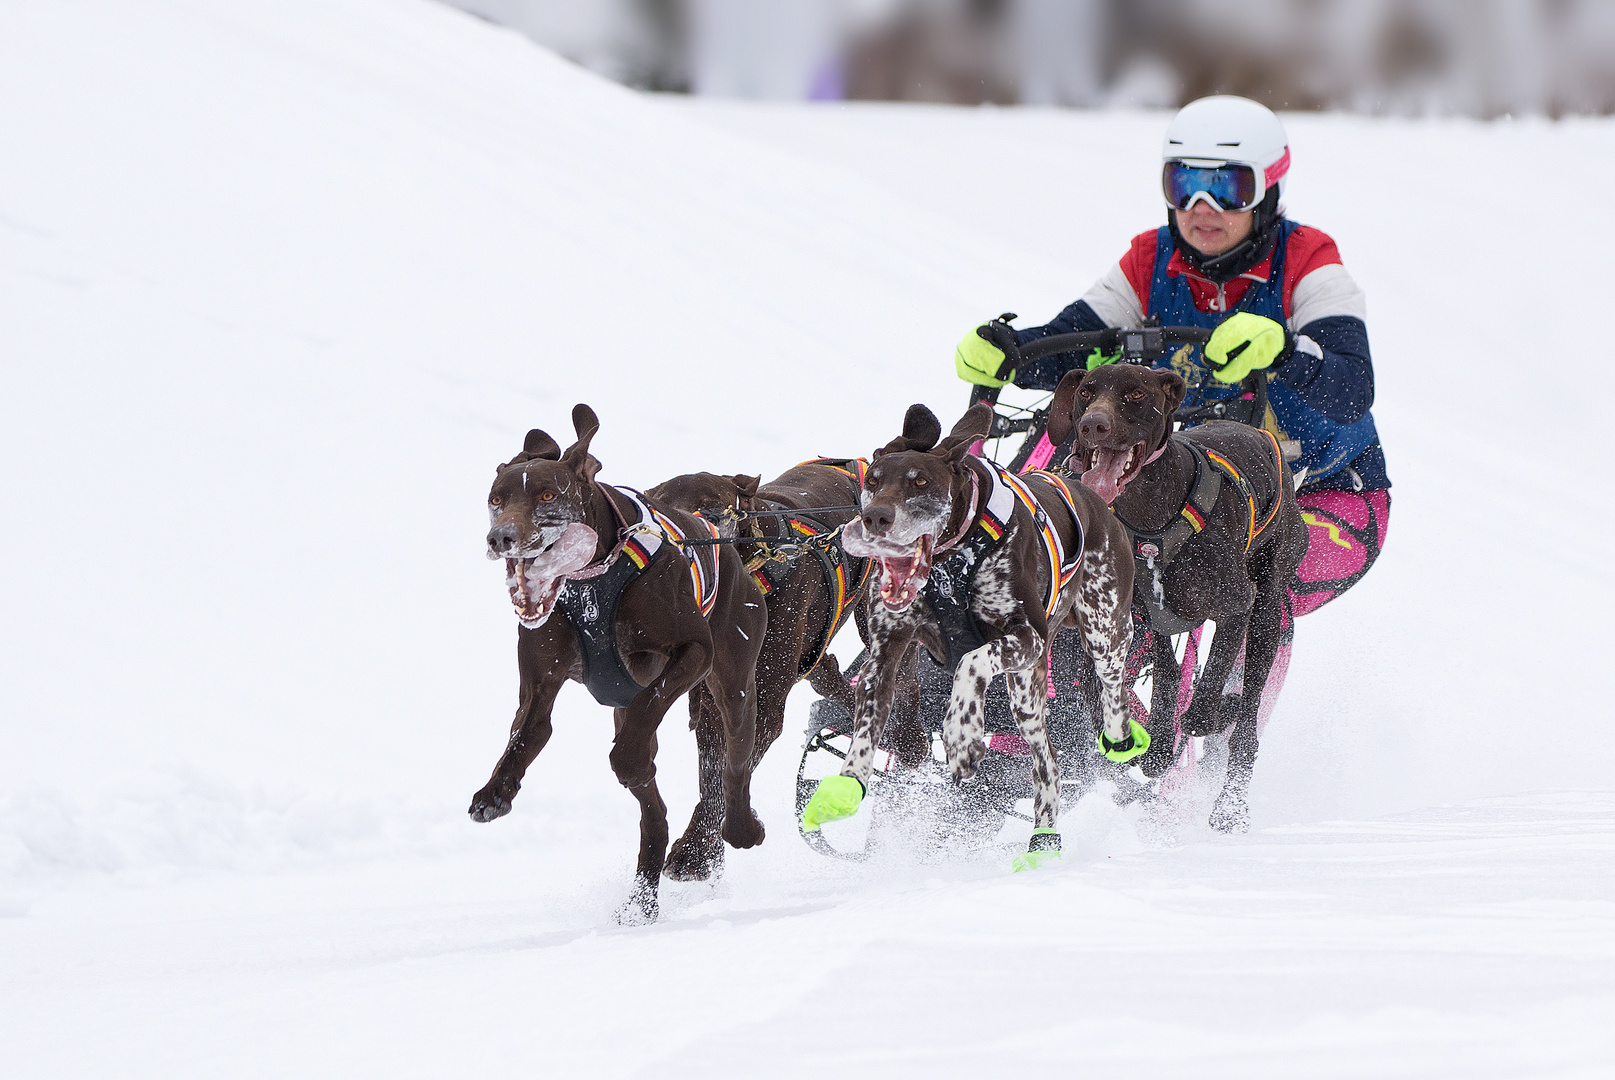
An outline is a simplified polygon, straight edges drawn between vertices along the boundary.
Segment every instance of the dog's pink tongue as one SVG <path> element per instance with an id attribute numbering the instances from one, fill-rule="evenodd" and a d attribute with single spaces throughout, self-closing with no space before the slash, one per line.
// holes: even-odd
<path id="1" fill-rule="evenodd" d="M 1130 450 L 1100 449 L 1095 466 L 1084 473 L 1081 478 L 1082 484 L 1096 493 L 1108 504 L 1114 501 L 1121 492 L 1121 480 Z"/>
<path id="2" fill-rule="evenodd" d="M 922 582 L 929 577 L 933 551 L 933 537 L 924 534 L 917 543 L 911 556 L 906 558 L 881 557 L 882 573 L 880 584 L 880 595 L 888 607 L 898 610 L 905 609 L 912 603 Z"/>
<path id="3" fill-rule="evenodd" d="M 595 531 L 582 523 L 574 522 L 567 526 L 560 537 L 546 550 L 532 559 L 528 573 L 531 581 L 546 581 L 582 568 L 587 565 L 597 546 L 598 536 Z"/>

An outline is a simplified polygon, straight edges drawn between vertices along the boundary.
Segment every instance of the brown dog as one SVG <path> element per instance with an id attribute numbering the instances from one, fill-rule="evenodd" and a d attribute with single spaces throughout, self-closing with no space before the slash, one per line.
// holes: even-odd
<path id="1" fill-rule="evenodd" d="M 866 640 L 862 588 L 870 562 L 845 554 L 833 538 L 834 531 L 854 518 L 852 511 L 822 512 L 815 508 L 857 505 L 863 461 L 830 459 L 798 465 L 764 486 L 755 476 L 696 473 L 676 477 L 648 490 L 649 496 L 719 523 L 722 535 L 754 538 L 735 546 L 766 592 L 768 627 L 758 664 L 756 740 L 752 752 L 753 769 L 783 729 L 786 700 L 793 686 L 805 677 L 819 695 L 853 705 L 853 690 L 842 676 L 836 657 L 826 651 L 832 636 L 851 617 Z M 690 695 L 691 722 L 700 751 L 701 799 L 683 836 L 670 849 L 665 875 L 679 880 L 705 880 L 722 868 L 723 849 L 716 832 L 721 813 L 716 771 L 725 754 L 724 732 L 709 694 L 700 687 Z M 929 741 L 917 722 L 918 688 L 912 657 L 905 666 L 908 692 L 894 719 L 894 732 L 908 737 L 896 751 L 911 766 L 929 754 Z M 771 548 L 769 540 L 799 544 L 810 532 L 829 542 L 808 550 Z M 770 551 L 781 552 L 778 560 L 766 560 Z M 791 516 L 740 517 L 759 513 Z"/>
<path id="2" fill-rule="evenodd" d="M 722 718 L 728 748 L 721 771 L 722 838 L 738 848 L 760 844 L 765 832 L 750 806 L 751 753 L 756 721 L 755 666 L 767 626 L 762 597 L 734 551 L 680 544 L 682 539 L 711 537 L 700 519 L 594 480 L 600 464 L 587 450 L 599 424 L 592 410 L 580 403 L 572 413 L 578 440 L 564 453 L 543 430 L 529 431 L 522 453 L 499 467 L 489 497 L 488 557 L 507 561 L 507 581 L 518 618 L 520 698 L 509 741 L 487 785 L 474 796 L 468 813 L 482 823 L 507 814 L 526 770 L 552 734 L 551 711 L 557 692 L 568 679 L 584 682 L 600 703 L 613 705 L 616 736 L 609 760 L 615 774 L 641 804 L 640 843 L 635 890 L 618 915 L 623 922 L 653 921 L 669 834 L 666 809 L 655 783 L 656 730 L 671 703 L 700 683 Z"/>
<path id="3" fill-rule="evenodd" d="M 1285 590 L 1306 551 L 1307 531 L 1295 501 L 1291 476 L 1275 440 L 1263 430 L 1227 421 L 1210 421 L 1184 433 L 1172 434 L 1172 415 L 1185 396 L 1185 381 L 1174 372 L 1131 364 L 1115 364 L 1068 374 L 1060 381 L 1049 415 L 1048 436 L 1057 446 L 1073 436 L 1072 471 L 1082 471 L 1083 484 L 1106 500 L 1128 530 L 1138 566 L 1135 607 L 1146 614 L 1155 632 L 1150 752 L 1139 762 L 1148 775 L 1160 775 L 1177 759 L 1173 725 L 1180 679 L 1169 636 L 1212 619 L 1218 628 L 1182 723 L 1184 733 L 1199 736 L 1231 729 L 1227 777 L 1211 816 L 1211 824 L 1222 831 L 1244 831 L 1249 823 L 1247 792 L 1257 750 L 1257 711 L 1280 640 Z M 1242 693 L 1225 698 L 1223 691 L 1243 647 L 1245 657 Z"/>
<path id="4" fill-rule="evenodd" d="M 985 403 L 972 408 L 943 440 L 935 416 L 922 405 L 908 409 L 902 435 L 874 454 L 861 497 L 862 514 L 841 533 L 845 550 L 877 561 L 867 589 L 870 648 L 858 681 L 854 736 L 841 775 L 823 780 L 803 814 L 807 829 L 854 812 L 870 777 L 873 754 L 892 705 L 899 662 L 914 639 L 953 674 L 953 691 L 944 722 L 943 742 L 951 774 L 957 782 L 972 776 L 983 755 L 984 700 L 989 680 L 1003 671 L 1018 727 L 1032 754 L 1034 833 L 1028 855 L 1017 859 L 1017 868 L 1037 865 L 1058 850 L 1059 771 L 1045 729 L 1048 646 L 1053 630 L 1073 624 L 1098 671 L 1105 732 L 1111 750 L 1143 752 L 1123 707 L 1122 684 L 1130 629 L 1129 606 L 1133 570 L 1122 529 L 1098 498 L 1086 490 L 1068 491 L 1058 478 L 1043 473 L 1017 478 L 968 452 L 987 432 L 993 413 Z"/>

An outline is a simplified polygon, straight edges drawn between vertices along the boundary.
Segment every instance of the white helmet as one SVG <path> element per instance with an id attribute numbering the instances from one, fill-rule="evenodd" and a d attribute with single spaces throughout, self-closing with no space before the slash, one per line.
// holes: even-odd
<path id="1" fill-rule="evenodd" d="M 1217 209 L 1229 211 L 1250 209 L 1260 204 L 1270 189 L 1278 188 L 1273 210 L 1283 195 L 1290 159 L 1288 140 L 1282 124 L 1274 112 L 1257 102 L 1242 97 L 1221 95 L 1199 99 L 1183 107 L 1170 122 L 1163 145 L 1163 190 L 1169 206 L 1185 210 L 1201 197 L 1210 200 Z"/>

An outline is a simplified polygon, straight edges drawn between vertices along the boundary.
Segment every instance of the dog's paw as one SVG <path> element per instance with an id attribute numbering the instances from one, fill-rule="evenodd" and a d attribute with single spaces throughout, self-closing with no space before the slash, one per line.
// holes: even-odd
<path id="1" fill-rule="evenodd" d="M 917 768 L 930 759 L 931 751 L 930 737 L 915 719 L 904 723 L 892 723 L 887 730 L 886 739 L 899 765 L 905 768 Z"/>
<path id="2" fill-rule="evenodd" d="M 1174 752 L 1173 739 L 1170 733 L 1153 739 L 1149 749 L 1132 763 L 1138 766 L 1146 778 L 1154 779 L 1164 775 L 1177 763 L 1178 754 Z"/>
<path id="3" fill-rule="evenodd" d="M 765 835 L 765 828 L 752 810 L 748 807 L 740 811 L 731 811 L 726 813 L 722 829 L 722 837 L 730 846 L 740 849 L 755 847 L 763 842 Z"/>
<path id="4" fill-rule="evenodd" d="M 694 839 L 687 834 L 674 842 L 669 852 L 663 873 L 668 879 L 683 882 L 696 882 L 712 880 L 721 873 L 724 862 L 723 847 L 716 834 L 706 834 Z"/>
<path id="5" fill-rule="evenodd" d="M 468 811 L 470 817 L 476 822 L 489 822 L 509 813 L 519 785 L 509 782 L 492 781 L 474 796 Z"/>
<path id="6" fill-rule="evenodd" d="M 1250 816 L 1248 804 L 1243 794 L 1225 791 L 1219 795 L 1214 805 L 1209 818 L 1209 825 L 1217 831 L 1229 834 L 1243 834 L 1248 832 L 1250 827 Z"/>
<path id="7" fill-rule="evenodd" d="M 955 783 L 960 783 L 974 776 L 986 753 L 985 743 L 979 738 L 949 752 L 949 773 Z"/>
<path id="8" fill-rule="evenodd" d="M 1204 697 L 1197 695 L 1182 719 L 1181 726 L 1184 733 L 1192 737 L 1203 737 L 1218 734 L 1224 731 L 1237 719 L 1240 702 L 1239 695 L 1226 696 L 1218 694 Z"/>
<path id="9" fill-rule="evenodd" d="M 615 918 L 619 925 L 628 926 L 643 926 L 656 922 L 659 916 L 659 904 L 655 882 L 647 883 L 637 882 L 634 890 L 629 897 L 616 911 Z"/>

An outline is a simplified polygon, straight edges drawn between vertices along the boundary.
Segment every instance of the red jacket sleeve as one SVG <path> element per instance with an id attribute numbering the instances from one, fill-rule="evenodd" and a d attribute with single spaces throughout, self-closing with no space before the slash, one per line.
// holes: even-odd
<path id="1" fill-rule="evenodd" d="M 1293 229 L 1286 246 L 1284 274 L 1282 284 L 1282 309 L 1286 320 L 1293 314 L 1292 298 L 1297 283 L 1308 274 L 1323 266 L 1342 263 L 1336 244 L 1327 234 L 1313 227 L 1303 225 Z"/>
<path id="2" fill-rule="evenodd" d="M 1157 230 L 1151 229 L 1137 235 L 1133 240 L 1128 251 L 1120 258 L 1120 267 L 1139 300 L 1140 305 L 1146 318 L 1150 313 L 1148 303 L 1155 259 Z"/>

